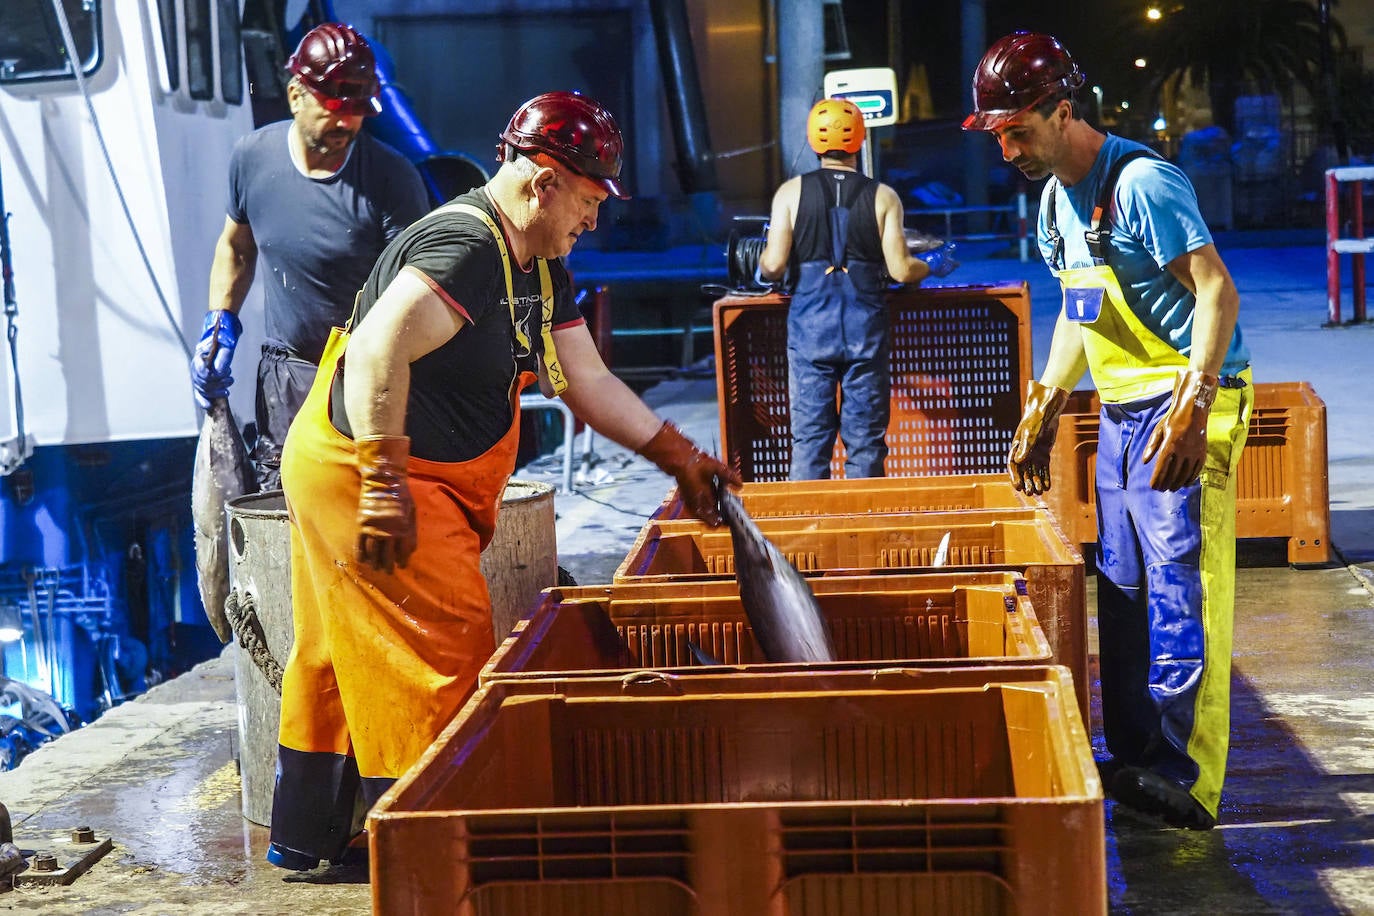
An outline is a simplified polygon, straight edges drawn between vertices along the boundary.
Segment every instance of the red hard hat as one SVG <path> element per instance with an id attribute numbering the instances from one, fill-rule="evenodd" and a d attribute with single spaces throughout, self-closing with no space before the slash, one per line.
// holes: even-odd
<path id="1" fill-rule="evenodd" d="M 842 151 L 849 154 L 858 153 L 864 141 L 865 129 L 863 115 L 855 103 L 842 99 L 824 99 L 814 105 L 808 117 L 807 128 L 808 140 L 813 150 L 818 154 L 834 151 Z"/>
<path id="2" fill-rule="evenodd" d="M 317 26 L 304 36 L 286 66 L 321 103 L 327 110 L 347 115 L 375 115 L 381 112 L 380 87 L 374 54 L 365 39 L 350 24 L 324 23 Z"/>
<path id="3" fill-rule="evenodd" d="M 974 111 L 963 122 L 963 130 L 992 130 L 1055 93 L 1064 90 L 1076 90 L 1084 84 L 1084 76 L 1060 41 L 1049 35 L 1029 32 L 1015 32 L 1000 39 L 989 48 L 976 69 L 972 84 Z"/>
<path id="4" fill-rule="evenodd" d="M 500 136 L 505 143 L 525 152 L 545 152 L 575 172 L 597 183 L 610 194 L 622 199 L 630 197 L 618 181 L 622 165 L 623 139 L 614 117 L 598 102 L 577 92 L 558 91 L 538 95 L 519 107 Z M 505 161 L 505 148 L 498 148 L 498 160 Z"/>

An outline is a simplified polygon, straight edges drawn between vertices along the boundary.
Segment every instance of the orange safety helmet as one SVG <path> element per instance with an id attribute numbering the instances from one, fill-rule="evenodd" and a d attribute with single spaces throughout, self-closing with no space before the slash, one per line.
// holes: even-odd
<path id="1" fill-rule="evenodd" d="M 807 134 L 810 145 L 819 156 L 832 151 L 842 151 L 848 154 L 858 153 L 865 139 L 865 126 L 863 116 L 858 106 L 849 100 L 827 98 L 815 104 L 808 115 Z"/>
<path id="2" fill-rule="evenodd" d="M 315 27 L 304 36 L 285 66 L 328 111 L 341 114 L 371 116 L 381 112 L 380 85 L 374 53 L 364 38 L 350 25 L 338 23 L 324 23 Z"/>
<path id="3" fill-rule="evenodd" d="M 610 194 L 623 200 L 630 197 L 618 180 L 622 167 L 623 139 L 614 117 L 598 102 L 577 92 L 558 91 L 541 94 L 526 102 L 514 113 L 500 138 L 504 142 L 498 146 L 498 161 L 506 161 L 506 144 L 524 152 L 545 152 L 575 172 L 597 183 Z"/>
<path id="4" fill-rule="evenodd" d="M 976 68 L 972 83 L 974 110 L 962 124 L 963 130 L 995 130 L 1014 117 L 1059 92 L 1076 90 L 1084 84 L 1084 77 L 1069 53 L 1057 39 L 1047 34 L 1020 31 L 1005 36 L 990 47 Z"/>

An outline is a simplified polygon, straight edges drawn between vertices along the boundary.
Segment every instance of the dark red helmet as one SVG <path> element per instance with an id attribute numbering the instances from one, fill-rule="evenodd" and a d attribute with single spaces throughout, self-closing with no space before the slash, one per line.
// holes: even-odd
<path id="1" fill-rule="evenodd" d="M 575 172 L 597 183 L 610 194 L 622 199 L 630 198 L 619 182 L 622 163 L 623 139 L 613 115 L 595 100 L 576 92 L 558 91 L 539 95 L 520 106 L 500 136 L 504 143 L 527 153 L 544 152 Z M 505 161 L 504 144 L 498 150 L 498 160 Z"/>
<path id="2" fill-rule="evenodd" d="M 1084 83 L 1084 76 L 1062 44 L 1050 35 L 1028 32 L 1015 32 L 1000 39 L 989 48 L 976 69 L 972 84 L 974 111 L 963 122 L 963 130 L 995 130 L 1007 121 L 1057 92 L 1078 90 Z"/>
<path id="3" fill-rule="evenodd" d="M 365 39 L 350 24 L 324 23 L 317 26 L 304 36 L 286 66 L 328 111 L 349 115 L 371 116 L 381 112 L 380 87 L 374 54 Z"/>

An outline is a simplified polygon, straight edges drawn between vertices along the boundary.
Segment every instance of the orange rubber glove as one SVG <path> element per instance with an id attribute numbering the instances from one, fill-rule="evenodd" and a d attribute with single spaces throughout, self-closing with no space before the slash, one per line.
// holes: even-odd
<path id="1" fill-rule="evenodd" d="M 1207 448 L 1206 427 L 1219 384 L 1219 377 L 1194 370 L 1181 370 L 1176 377 L 1173 389 L 1173 399 L 1168 412 L 1153 430 L 1142 454 L 1142 460 L 1146 462 L 1159 453 L 1151 479 L 1151 488 L 1162 491 L 1174 491 L 1189 485 L 1198 479 L 1205 462 Z"/>
<path id="2" fill-rule="evenodd" d="M 1050 458 L 1060 416 L 1067 403 L 1069 393 L 1066 389 L 1044 385 L 1031 379 L 1028 383 L 1026 406 L 1014 435 L 1007 466 L 1009 475 L 1015 488 L 1033 495 L 1040 495 L 1051 489 Z"/>
<path id="3" fill-rule="evenodd" d="M 417 534 L 414 504 L 408 488 L 407 473 L 410 439 L 405 436 L 365 436 L 355 441 L 361 482 L 358 511 L 357 561 L 389 574 L 397 565 L 404 567 L 416 547 Z"/>
<path id="4" fill-rule="evenodd" d="M 639 453 L 663 471 L 676 479 L 685 507 L 698 519 L 712 527 L 722 525 L 715 489 L 715 479 L 737 487 L 743 483 L 738 473 L 714 457 L 702 451 L 673 424 L 665 421 L 656 434 L 640 449 Z"/>

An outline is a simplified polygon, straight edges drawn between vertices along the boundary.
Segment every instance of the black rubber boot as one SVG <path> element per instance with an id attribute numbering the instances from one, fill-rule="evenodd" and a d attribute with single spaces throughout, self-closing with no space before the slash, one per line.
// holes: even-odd
<path id="1" fill-rule="evenodd" d="M 1112 795 L 1117 801 L 1143 813 L 1159 816 L 1171 827 L 1198 830 L 1210 830 L 1219 822 L 1181 786 L 1147 769 L 1127 766 L 1121 768 L 1112 780 Z"/>
<path id="2" fill-rule="evenodd" d="M 1103 788 L 1104 794 L 1108 797 L 1113 797 L 1113 784 L 1116 777 L 1125 766 L 1120 760 L 1111 757 L 1095 761 Z"/>

